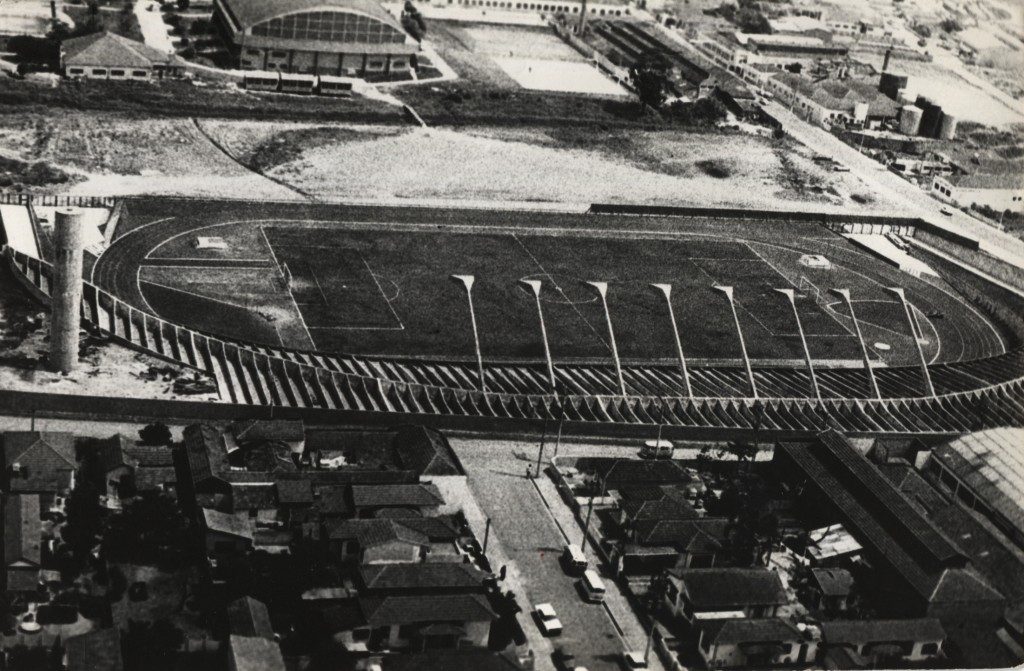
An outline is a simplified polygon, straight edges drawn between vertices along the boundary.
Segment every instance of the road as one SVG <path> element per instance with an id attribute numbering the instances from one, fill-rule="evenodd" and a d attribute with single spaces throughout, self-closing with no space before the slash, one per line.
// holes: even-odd
<path id="1" fill-rule="evenodd" d="M 576 580 L 563 572 L 558 558 L 567 539 L 559 525 L 578 543 L 581 536 L 578 526 L 567 522 L 572 516 L 559 515 L 558 523 L 547 506 L 569 508 L 559 499 L 551 500 L 547 493 L 542 497 L 533 481 L 525 477 L 526 466 L 536 458 L 538 445 L 534 442 L 451 438 L 451 442 L 467 472 L 469 485 L 479 506 L 492 520 L 491 534 L 498 538 L 510 560 L 515 563 L 521 584 L 518 603 L 530 610 L 533 604 L 550 602 L 564 625 L 564 634 L 543 644 L 537 652 L 537 669 L 553 669 L 550 655 L 557 645 L 571 651 L 577 656 L 575 663 L 593 671 L 621 669 L 621 652 L 625 649 L 642 651 L 646 642 L 644 629 L 610 579 L 606 580 L 608 607 L 583 602 L 576 589 Z M 566 445 L 560 454 L 599 454 L 603 456 L 636 456 L 637 447 Z M 523 628 L 537 630 L 534 622 L 528 614 L 522 621 Z M 653 652 L 648 663 L 650 669 L 663 669 Z M 619 633 L 610 616 L 609 610 L 624 633 Z"/>
<path id="2" fill-rule="evenodd" d="M 950 216 L 940 213 L 943 204 L 924 191 L 885 169 L 881 164 L 848 145 L 822 128 L 804 121 L 778 102 L 770 101 L 764 105 L 765 109 L 782 123 L 785 131 L 797 140 L 819 154 L 829 157 L 847 166 L 868 185 L 885 194 L 895 202 L 905 204 L 905 214 L 919 217 L 977 238 L 982 241 L 982 249 L 992 255 L 1024 269 L 1024 242 L 972 217 L 957 210 Z"/>
<path id="3" fill-rule="evenodd" d="M 174 53 L 174 46 L 161 12 L 159 4 L 150 0 L 137 0 L 134 5 L 134 13 L 137 18 L 144 41 L 147 45 L 158 50 L 163 53 Z"/>

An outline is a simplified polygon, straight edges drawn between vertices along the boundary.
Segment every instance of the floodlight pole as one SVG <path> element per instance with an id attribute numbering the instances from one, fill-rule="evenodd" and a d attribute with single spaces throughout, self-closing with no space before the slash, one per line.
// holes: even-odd
<path id="1" fill-rule="evenodd" d="M 723 286 L 715 285 L 713 288 L 725 294 L 728 300 L 737 332 L 751 392 L 752 398 L 757 399 L 758 395 L 750 361 L 747 351 L 744 336 L 739 321 L 734 299 L 734 289 L 730 286 Z"/>
<path id="2" fill-rule="evenodd" d="M 868 352 L 855 312 L 848 289 L 834 289 L 830 290 L 844 300 L 854 326 L 855 333 L 861 348 L 863 358 L 864 366 L 867 372 L 871 390 L 875 398 L 881 400 L 881 395 L 873 369 L 871 365 Z"/>
<path id="3" fill-rule="evenodd" d="M 614 332 L 606 297 L 607 297 L 608 284 L 605 282 L 587 281 L 586 283 L 595 289 L 601 300 L 605 315 L 607 327 L 611 344 L 612 354 L 621 395 L 625 397 L 627 394 Z"/>
<path id="4" fill-rule="evenodd" d="M 651 287 L 661 292 L 666 301 L 677 353 L 686 391 L 688 397 L 693 398 L 693 394 L 687 365 L 682 346 L 673 306 L 671 300 L 672 284 L 650 284 Z"/>
<path id="5" fill-rule="evenodd" d="M 908 322 L 918 355 L 922 371 L 922 375 L 925 385 L 925 391 L 931 398 L 936 396 L 935 389 L 931 379 L 924 353 L 920 337 L 915 329 L 915 324 L 911 309 L 911 306 L 906 297 L 904 289 L 899 287 L 892 287 L 887 289 L 899 298 L 905 313 Z"/>
<path id="6" fill-rule="evenodd" d="M 542 282 L 538 280 L 525 280 L 520 280 L 521 284 L 530 288 L 534 296 L 540 325 L 542 341 L 547 365 L 549 382 L 550 388 L 553 395 L 557 396 L 556 382 L 552 357 L 548 339 L 540 295 L 542 286 Z"/>
<path id="7" fill-rule="evenodd" d="M 471 275 L 452 275 L 450 278 L 462 284 L 465 290 L 468 303 L 475 349 L 478 367 L 479 383 L 481 392 L 486 392 L 486 384 L 479 336 L 472 297 L 472 291 L 475 281 L 475 277 Z"/>
<path id="8" fill-rule="evenodd" d="M 818 401 L 822 400 L 819 386 L 817 380 L 807 342 L 795 301 L 795 294 L 793 289 L 788 288 L 774 290 L 787 297 L 792 309 L 798 330 L 814 394 Z"/>

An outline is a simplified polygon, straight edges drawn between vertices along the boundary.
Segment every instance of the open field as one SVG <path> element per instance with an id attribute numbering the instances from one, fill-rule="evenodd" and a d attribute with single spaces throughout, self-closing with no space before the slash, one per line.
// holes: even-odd
<path id="1" fill-rule="evenodd" d="M 97 263 L 94 280 L 132 302 L 170 318 L 234 338 L 356 354 L 452 359 L 470 359 L 473 350 L 464 291 L 449 279 L 450 274 L 475 274 L 474 300 L 485 358 L 497 360 L 537 360 L 542 354 L 533 299 L 518 283 L 522 278 L 544 281 L 543 309 L 554 356 L 561 360 L 605 360 L 610 346 L 601 305 L 585 280 L 610 282 L 609 305 L 622 357 L 632 361 L 672 361 L 672 338 L 663 301 L 648 288 L 650 282 L 670 282 L 675 286 L 674 305 L 688 355 L 701 360 L 733 360 L 741 355 L 727 300 L 713 285 L 735 286 L 738 313 L 750 355 L 756 359 L 800 360 L 801 351 L 792 314 L 774 288 L 803 287 L 798 307 L 816 359 L 854 361 L 860 355 L 845 308 L 828 295 L 828 288 L 850 287 L 870 346 L 883 342 L 874 355 L 890 363 L 912 363 L 914 349 L 904 317 L 885 286 L 905 286 L 918 309 L 929 360 L 944 361 L 1002 351 L 999 335 L 941 282 L 929 284 L 888 267 L 817 225 L 686 218 L 644 218 L 539 213 L 132 200 L 118 230 L 118 238 Z M 811 270 L 798 261 L 804 253 L 823 253 L 833 262 L 832 270 Z M 194 249 L 195 235 L 217 235 L 228 243 L 228 251 Z"/>

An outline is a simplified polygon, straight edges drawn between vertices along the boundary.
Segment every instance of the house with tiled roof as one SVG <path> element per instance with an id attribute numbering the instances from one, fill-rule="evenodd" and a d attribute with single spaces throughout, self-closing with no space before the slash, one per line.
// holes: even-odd
<path id="1" fill-rule="evenodd" d="M 239 552 L 243 552 L 252 546 L 255 532 L 253 521 L 247 513 L 226 513 L 204 507 L 201 518 L 203 526 L 207 555 L 214 556 Z"/>
<path id="2" fill-rule="evenodd" d="M 406 563 L 402 564 L 383 564 L 363 565 L 358 570 L 356 584 L 360 594 L 371 596 L 454 594 L 482 594 L 485 590 L 484 585 L 487 575 L 473 565 L 465 563 Z"/>
<path id="3" fill-rule="evenodd" d="M 72 434 L 59 432 L 8 432 L 3 435 L 3 465 L 6 491 L 14 493 L 36 493 L 44 497 L 43 504 L 48 506 L 54 495 L 70 489 L 73 485 L 76 466 L 75 438 Z"/>
<path id="4" fill-rule="evenodd" d="M 909 663 L 922 663 L 942 657 L 942 646 L 946 638 L 946 632 L 937 618 L 904 619 L 833 620 L 820 623 L 826 654 L 840 650 L 859 668 L 876 668 L 890 665 L 894 662 Z"/>
<path id="5" fill-rule="evenodd" d="M 422 475 L 431 476 L 462 475 L 463 471 L 454 452 L 451 448 L 446 437 L 439 431 L 421 425 L 400 427 L 392 440 L 392 447 L 396 460 L 402 468 L 413 470 Z"/>
<path id="6" fill-rule="evenodd" d="M 228 639 L 228 667 L 230 671 L 283 671 L 287 668 L 279 644 L 275 641 L 260 637 L 254 637 L 240 636 L 231 634 Z"/>
<path id="7" fill-rule="evenodd" d="M 60 58 L 61 71 L 67 78 L 141 81 L 178 77 L 184 75 L 185 63 L 175 55 L 162 52 L 145 44 L 108 32 L 100 32 L 65 40 L 61 43 Z"/>
<path id="8" fill-rule="evenodd" d="M 430 546 L 430 541 L 426 535 L 402 524 L 401 520 L 389 519 L 352 519 L 327 521 L 324 525 L 321 539 L 326 542 L 331 553 L 343 561 L 352 558 L 357 558 L 361 564 L 418 562 L 424 558 Z"/>
<path id="9" fill-rule="evenodd" d="M 246 595 L 227 604 L 228 630 L 232 636 L 257 637 L 274 640 L 274 632 L 272 627 L 268 608 L 264 603 Z"/>
<path id="10" fill-rule="evenodd" d="M 132 486 L 134 479 L 134 473 L 138 463 L 127 451 L 134 442 L 119 433 L 107 439 L 98 442 L 96 448 L 96 456 L 98 467 L 104 474 L 104 490 L 108 500 L 115 501 L 119 499 L 123 491 Z"/>
<path id="11" fill-rule="evenodd" d="M 499 618 L 481 594 L 455 594 L 451 595 L 364 597 L 346 601 L 324 608 L 322 612 L 326 627 L 348 651 L 377 650 L 483 648 L 487 647 L 492 623 Z"/>
<path id="12" fill-rule="evenodd" d="M 39 575 L 42 563 L 41 539 L 42 527 L 40 516 L 40 496 L 33 494 L 13 494 L 4 496 L 2 501 L 4 521 L 3 537 L 5 580 L 4 589 L 9 594 L 29 594 L 39 592 Z"/>
<path id="13" fill-rule="evenodd" d="M 789 600 L 782 582 L 778 574 L 765 568 L 728 568 L 681 569 L 668 571 L 665 601 L 671 612 L 689 622 L 726 617 L 765 618 L 774 617 L 780 607 L 788 604 Z"/>
<path id="14" fill-rule="evenodd" d="M 352 485 L 351 490 L 351 502 L 357 517 L 373 517 L 382 509 L 399 509 L 413 515 L 426 516 L 437 514 L 445 502 L 436 485 L 429 483 L 417 483 L 413 484 L 397 484 L 385 486 Z"/>
<path id="15" fill-rule="evenodd" d="M 643 520 L 635 523 L 628 538 L 613 550 L 612 561 L 618 573 L 625 576 L 655 575 L 669 569 L 702 568 L 714 567 L 725 543 L 728 527 L 728 520 L 724 518 L 699 518 L 693 519 Z"/>
<path id="16" fill-rule="evenodd" d="M 812 591 L 811 597 L 815 607 L 830 613 L 834 613 L 847 610 L 854 585 L 854 578 L 848 570 L 834 567 L 828 568 L 819 567 L 811 569 L 811 576 L 810 587 Z"/>
<path id="17" fill-rule="evenodd" d="M 701 622 L 697 649 L 708 668 L 765 668 L 771 666 L 802 666 L 813 662 L 818 654 L 819 641 L 809 633 L 802 631 L 792 624 L 780 618 L 728 618 L 707 620 Z"/>
<path id="18" fill-rule="evenodd" d="M 224 434 L 225 445 L 229 454 L 237 450 L 243 450 L 267 444 L 274 444 L 283 446 L 291 454 L 298 456 L 304 454 L 306 442 L 305 429 L 302 420 L 241 420 L 232 423 Z"/>

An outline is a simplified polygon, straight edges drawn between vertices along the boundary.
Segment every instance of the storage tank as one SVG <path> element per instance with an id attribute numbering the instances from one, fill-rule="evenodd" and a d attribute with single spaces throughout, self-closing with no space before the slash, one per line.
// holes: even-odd
<path id="1" fill-rule="evenodd" d="M 879 91 L 891 99 L 898 100 L 900 96 L 900 92 L 907 89 L 909 83 L 909 79 L 906 75 L 901 75 L 889 72 L 882 72 L 879 85 Z"/>
<path id="2" fill-rule="evenodd" d="M 941 107 L 923 96 L 919 96 L 916 101 L 916 106 L 922 109 L 922 116 L 919 130 L 919 134 L 924 137 L 933 138 L 937 138 L 941 124 L 942 112 Z"/>
<path id="3" fill-rule="evenodd" d="M 954 139 L 957 126 L 957 118 L 948 114 L 944 114 L 941 122 L 938 139 L 949 140 Z"/>
<path id="4" fill-rule="evenodd" d="M 911 136 L 916 136 L 920 130 L 920 126 L 923 113 L 921 109 L 913 105 L 906 105 L 901 108 L 899 120 L 900 133 Z"/>
<path id="5" fill-rule="evenodd" d="M 863 102 L 855 103 L 853 114 L 854 122 L 864 123 L 867 119 L 869 108 L 868 103 Z"/>

